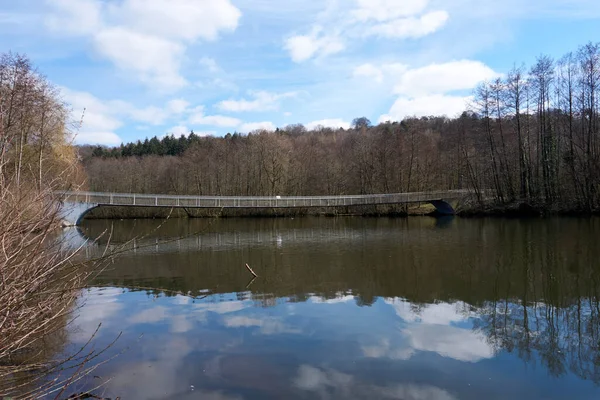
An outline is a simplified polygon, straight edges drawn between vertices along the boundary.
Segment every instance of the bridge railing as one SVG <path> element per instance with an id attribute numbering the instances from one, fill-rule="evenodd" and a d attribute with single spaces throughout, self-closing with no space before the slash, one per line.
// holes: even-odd
<path id="1" fill-rule="evenodd" d="M 389 204 L 427 202 L 434 200 L 450 200 L 463 197 L 470 192 L 466 190 L 457 190 L 453 191 L 416 192 L 408 193 L 357 195 L 329 196 L 256 196 L 251 197 L 229 196 L 193 196 L 111 193 L 87 192 L 61 192 L 62 200 L 80 203 L 86 203 L 102 205 L 130 206 L 169 207 L 209 208 L 267 208 L 314 207 Z"/>

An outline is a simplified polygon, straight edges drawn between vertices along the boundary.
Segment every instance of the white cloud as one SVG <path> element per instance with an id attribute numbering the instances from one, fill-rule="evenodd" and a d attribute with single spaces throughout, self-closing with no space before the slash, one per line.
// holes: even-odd
<path id="1" fill-rule="evenodd" d="M 292 60 L 296 62 L 301 62 L 307 60 L 313 56 L 316 52 L 318 48 L 316 41 L 308 36 L 300 36 L 292 36 L 286 40 L 285 47 L 290 53 Z"/>
<path id="2" fill-rule="evenodd" d="M 388 114 L 383 115 L 379 118 L 379 122 L 396 121 L 400 121 L 407 117 L 438 116 L 444 116 L 453 117 L 458 115 L 467 109 L 468 104 L 472 101 L 472 96 L 467 96 L 463 97 L 437 94 L 438 95 L 431 95 L 414 98 L 409 98 L 401 97 L 396 100 L 392 106 Z"/>
<path id="3" fill-rule="evenodd" d="M 401 17 L 410 16 L 420 13 L 425 9 L 429 2 L 429 0 L 412 0 L 408 1 L 388 0 L 356 0 L 358 7 L 350 12 L 357 19 L 361 21 L 373 20 L 380 21 L 385 21 Z"/>
<path id="4" fill-rule="evenodd" d="M 97 31 L 101 25 L 101 21 L 102 3 L 96 0 L 45 0 L 55 11 L 46 16 L 44 22 L 47 28 L 54 32 L 77 36 L 91 34 Z"/>
<path id="5" fill-rule="evenodd" d="M 219 115 L 211 115 L 209 116 L 205 116 L 191 119 L 190 122 L 200 125 L 209 125 L 223 127 L 235 127 L 239 125 L 241 121 L 239 119 L 231 117 Z"/>
<path id="6" fill-rule="evenodd" d="M 410 96 L 418 96 L 436 93 L 442 93 L 454 90 L 473 89 L 480 82 L 501 76 L 482 62 L 469 60 L 460 60 L 439 64 L 433 64 L 419 68 L 411 69 L 403 73 L 394 89 L 395 93 Z"/>
<path id="7" fill-rule="evenodd" d="M 419 38 L 430 34 L 440 29 L 447 21 L 449 17 L 448 13 L 444 11 L 435 11 L 423 15 L 419 17 L 412 17 L 402 18 L 375 25 L 365 31 L 365 36 L 374 35 L 389 38 L 403 39 L 410 38 Z"/>
<path id="8" fill-rule="evenodd" d="M 320 29 L 314 29 L 312 33 L 308 35 L 298 35 L 290 37 L 285 41 L 284 48 L 289 52 L 291 57 L 294 62 L 299 63 L 306 61 L 311 58 L 316 57 L 322 57 L 340 52 L 346 48 L 340 38 L 332 35 L 321 35 Z"/>
<path id="9" fill-rule="evenodd" d="M 250 132 L 257 130 L 275 131 L 276 127 L 272 122 L 268 121 L 263 121 L 265 122 L 259 122 L 245 123 L 240 126 L 240 131 L 245 133 Z"/>
<path id="10" fill-rule="evenodd" d="M 115 130 L 122 126 L 122 122 L 113 116 L 107 108 L 101 107 L 94 108 L 94 103 L 82 103 L 77 100 L 72 104 L 74 108 L 73 120 L 77 121 L 81 121 L 81 128 L 82 132 L 89 132 L 90 130 L 97 131 L 110 131 Z M 83 114 L 83 119 L 79 119 Z M 85 107 L 85 115 L 83 111 Z"/>
<path id="11" fill-rule="evenodd" d="M 171 89 L 177 89 L 185 85 L 186 81 L 179 73 L 181 59 L 185 50 L 185 46 L 177 42 L 133 31 L 121 27 L 104 29 L 94 36 L 94 45 L 97 52 L 112 62 L 119 68 L 136 74 L 137 78 L 145 83 L 160 90 Z"/>
<path id="12" fill-rule="evenodd" d="M 371 78 L 375 80 L 376 82 L 381 83 L 383 80 L 383 72 L 372 64 L 368 63 L 356 67 L 353 71 L 353 77 L 362 77 Z"/>
<path id="13" fill-rule="evenodd" d="M 323 12 L 317 17 L 317 21 L 307 33 L 290 35 L 284 42 L 284 46 L 293 61 L 299 63 L 317 57 L 323 57 L 341 52 L 347 48 L 346 44 L 376 36 L 388 39 L 399 39 L 420 38 L 431 34 L 437 31 L 445 25 L 449 18 L 448 12 L 444 10 L 426 11 L 430 0 L 413 0 L 409 1 L 389 0 L 356 0 L 357 7 L 349 9 L 343 2 L 329 2 Z"/>
<path id="14" fill-rule="evenodd" d="M 399 76 L 405 72 L 409 69 L 409 66 L 405 64 L 401 63 L 384 63 L 381 68 L 384 74 L 384 76 L 395 77 Z"/>
<path id="15" fill-rule="evenodd" d="M 171 115 L 176 114 L 170 108 L 169 104 L 167 103 L 166 107 L 149 106 L 141 108 L 136 107 L 130 103 L 120 100 L 113 100 L 105 102 L 106 106 L 112 110 L 112 112 L 121 116 L 125 116 L 130 119 L 135 121 L 153 125 L 162 125 Z"/>
<path id="16" fill-rule="evenodd" d="M 223 127 L 235 127 L 241 124 L 241 120 L 231 117 L 220 115 L 204 115 L 204 108 L 201 106 L 197 106 L 194 110 L 192 114 L 189 119 L 189 123 L 195 125 L 209 125 Z"/>
<path id="17" fill-rule="evenodd" d="M 371 63 L 365 63 L 354 68 L 353 75 L 356 78 L 364 78 L 371 79 L 378 83 L 382 83 L 386 81 L 397 79 L 408 70 L 408 66 L 406 64 L 398 63 L 384 63 L 380 66 L 376 66 Z"/>
<path id="18" fill-rule="evenodd" d="M 162 107 L 150 106 L 139 108 L 124 100 L 102 100 L 86 92 L 76 91 L 62 87 L 61 91 L 63 99 L 72 107 L 71 120 L 79 122 L 83 114 L 82 126 L 74 128 L 75 142 L 79 144 L 90 144 L 119 145 L 122 141 L 115 131 L 123 126 L 126 121 L 140 122 L 156 126 L 161 125 L 173 117 L 187 110 L 188 104 L 185 100 L 180 99 L 172 100 Z M 178 126 L 172 129 L 188 129 L 184 126 Z M 189 129 L 185 133 L 189 133 Z"/>
<path id="19" fill-rule="evenodd" d="M 92 95 L 88 93 L 84 92 L 73 91 L 66 88 L 61 88 L 61 92 L 64 99 L 67 103 L 71 105 L 72 111 L 70 119 L 77 122 L 77 127 L 73 130 L 74 140 L 76 144 L 91 144 L 114 145 L 121 143 L 121 139 L 114 131 L 123 125 L 122 121 L 113 114 L 108 106 Z M 81 125 L 79 127 L 79 121 L 81 121 Z"/>
<path id="20" fill-rule="evenodd" d="M 114 132 L 90 131 L 83 131 L 73 134 L 73 140 L 75 144 L 88 144 L 110 146 L 117 146 L 124 141 Z"/>
<path id="21" fill-rule="evenodd" d="M 225 100 L 218 103 L 217 106 L 221 110 L 233 112 L 262 111 L 274 110 L 278 109 L 280 100 L 295 96 L 296 92 L 289 92 L 278 94 L 265 91 L 259 91 L 250 93 L 253 98 L 252 100 L 243 99 L 239 100 Z"/>
<path id="22" fill-rule="evenodd" d="M 75 91 L 62 87 L 61 91 L 65 100 L 71 105 L 74 111 L 73 118 L 78 121 L 84 108 L 85 114 L 83 120 L 83 126 L 93 127 L 100 130 L 113 130 L 122 126 L 121 118 L 126 118 L 137 122 L 141 122 L 156 125 L 162 124 L 170 115 L 167 111 L 170 106 L 164 107 L 149 106 L 142 108 L 138 108 L 128 102 L 121 100 L 101 100 L 86 92 Z"/>
<path id="23" fill-rule="evenodd" d="M 169 135 L 173 134 L 176 138 L 182 135 L 186 135 L 186 136 L 190 133 L 190 129 L 187 126 L 179 125 L 171 128 L 167 130 L 167 134 Z"/>
<path id="24" fill-rule="evenodd" d="M 394 92 L 399 95 L 387 114 L 380 117 L 378 122 L 393 121 L 400 121 L 406 117 L 417 116 L 439 116 L 444 115 L 453 117 L 463 112 L 472 100 L 472 96 L 457 95 L 447 94 L 454 91 L 471 90 L 480 82 L 502 76 L 481 62 L 470 60 L 460 60 L 443 63 L 432 64 L 422 67 L 410 69 L 401 64 L 389 64 L 380 69 L 371 65 L 362 68 L 363 76 L 370 75 L 376 79 L 381 76 L 384 81 L 395 81 Z"/>
<path id="25" fill-rule="evenodd" d="M 45 18 L 45 24 L 50 30 L 60 33 L 82 36 L 88 36 L 92 39 L 94 50 L 102 57 L 113 63 L 116 67 L 129 73 L 150 87 L 162 90 L 175 90 L 181 87 L 187 82 L 179 72 L 187 47 L 198 39 L 213 40 L 217 38 L 220 32 L 230 32 L 236 29 L 242 13 L 228 0 L 199 1 L 193 0 L 124 0 L 118 3 L 107 3 L 97 0 L 53 0 L 49 2 L 53 10 Z"/>
<path id="26" fill-rule="evenodd" d="M 193 41 L 199 38 L 207 40 L 215 40 L 221 31 L 232 31 L 236 29 L 241 13 L 229 0 L 211 0 L 207 1 L 189 0 L 124 0 L 122 4 L 113 6 L 110 11 L 113 17 L 123 24 L 137 31 L 166 38 L 178 39 Z"/>
<path id="27" fill-rule="evenodd" d="M 167 103 L 167 107 L 170 112 L 174 114 L 180 114 L 184 113 L 187 109 L 189 107 L 190 103 L 183 99 L 173 99 Z"/>
<path id="28" fill-rule="evenodd" d="M 338 129 L 338 128 L 349 129 L 350 127 L 350 123 L 341 119 L 325 119 L 321 120 L 313 121 L 304 125 L 309 130 L 313 130 L 319 127 Z"/>

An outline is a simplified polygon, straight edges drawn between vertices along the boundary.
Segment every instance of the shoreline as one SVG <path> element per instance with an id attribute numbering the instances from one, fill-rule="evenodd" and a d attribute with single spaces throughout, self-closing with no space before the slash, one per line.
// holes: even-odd
<path id="1" fill-rule="evenodd" d="M 411 214 L 411 210 L 407 211 L 405 205 L 358 205 L 356 206 L 322 207 L 300 208 L 220 208 L 181 208 L 159 207 L 140 207 L 104 206 L 96 208 L 86 214 L 85 219 L 146 219 L 169 218 L 277 218 L 312 216 L 334 217 L 341 216 L 386 217 L 407 217 Z M 421 215 L 432 211 L 428 209 L 420 214 Z"/>
<path id="2" fill-rule="evenodd" d="M 356 217 L 375 218 L 379 217 L 398 218 L 405 218 L 418 216 L 441 217 L 448 217 L 448 215 L 438 213 L 433 206 L 426 204 L 407 208 L 401 205 L 351 206 L 314 208 L 262 209 L 225 209 L 213 208 L 197 209 L 158 207 L 138 207 L 106 206 L 97 208 L 90 211 L 85 218 L 90 220 L 107 219 L 132 219 L 197 218 L 289 218 L 310 216 L 329 217 Z M 475 207 L 458 207 L 455 216 L 465 218 L 540 218 L 560 216 L 569 217 L 590 217 L 600 215 L 599 211 L 586 211 L 570 209 L 553 209 L 522 203 L 505 205 L 491 205 Z"/>
<path id="3" fill-rule="evenodd" d="M 554 208 L 542 205 L 538 205 L 524 202 L 519 203 L 501 204 L 490 204 L 482 206 L 464 208 L 456 212 L 458 216 L 466 218 L 491 217 L 504 218 L 541 218 L 561 216 L 566 217 L 590 217 L 600 215 L 600 210 L 585 210 L 570 208 Z"/>

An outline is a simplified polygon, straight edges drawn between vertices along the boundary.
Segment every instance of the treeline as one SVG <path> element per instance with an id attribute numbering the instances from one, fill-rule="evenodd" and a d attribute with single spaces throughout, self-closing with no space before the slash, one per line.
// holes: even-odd
<path id="1" fill-rule="evenodd" d="M 178 138 L 172 135 L 168 135 L 160 139 L 156 136 L 150 139 L 146 138 L 143 142 L 139 140 L 131 143 L 123 144 L 117 147 L 108 148 L 103 146 L 95 146 L 91 148 L 91 155 L 94 157 L 111 157 L 115 158 L 135 156 L 139 157 L 148 155 L 167 156 L 179 156 L 184 154 L 187 149 L 200 142 L 200 137 L 192 131 L 188 136 L 182 135 Z"/>
<path id="2" fill-rule="evenodd" d="M 288 195 L 347 194 L 419 190 L 434 187 L 437 181 L 443 179 L 437 158 L 435 132 L 426 132 L 435 121 L 414 119 L 400 123 L 346 130 L 324 128 L 308 131 L 301 125 L 289 126 L 276 132 L 259 131 L 246 135 L 228 135 L 224 137 L 202 137 L 181 156 L 103 157 L 86 158 L 90 190 L 211 195 Z M 447 122 L 442 118 L 435 118 L 439 125 Z"/>
<path id="3" fill-rule="evenodd" d="M 146 142 L 125 145 L 115 149 L 93 150 L 96 156 L 85 159 L 91 190 L 123 192 L 144 192 L 207 195 L 337 195 L 455 189 L 471 188 L 481 203 L 493 197 L 500 205 L 522 201 L 548 208 L 589 211 L 599 207 L 600 174 L 599 107 L 600 89 L 600 44 L 589 43 L 557 60 L 541 55 L 532 67 L 515 67 L 503 77 L 480 85 L 474 93 L 474 99 L 461 116 L 454 118 L 438 117 L 408 118 L 401 122 L 387 122 L 372 127 L 365 118 L 357 119 L 352 129 L 345 130 L 320 127 L 310 131 L 301 125 L 288 126 L 275 132 L 257 131 L 247 135 L 228 135 L 224 137 L 185 137 L 168 139 L 187 144 L 183 151 L 152 150 L 136 157 L 126 156 L 138 147 L 142 153 Z M 154 148 L 150 144 L 160 142 L 155 138 L 147 141 L 146 149 Z"/>
<path id="4" fill-rule="evenodd" d="M 188 149 L 201 141 L 201 137 L 195 134 L 193 130 L 187 136 L 182 134 L 178 139 L 173 135 L 166 135 L 159 139 L 156 135 L 150 139 L 146 138 L 143 142 L 139 140 L 115 147 L 108 148 L 104 146 L 83 146 L 84 152 L 93 157 L 111 157 L 115 158 L 135 156 L 139 157 L 148 155 L 169 156 L 178 156 L 183 154 Z M 352 126 L 356 128 L 371 126 L 371 121 L 364 117 L 354 119 Z M 306 130 L 300 125 L 291 125 L 287 127 L 287 131 L 299 130 Z M 224 138 L 237 138 L 240 134 L 236 132 L 232 133 L 227 133 Z M 278 127 L 275 131 L 277 133 L 280 131 Z"/>

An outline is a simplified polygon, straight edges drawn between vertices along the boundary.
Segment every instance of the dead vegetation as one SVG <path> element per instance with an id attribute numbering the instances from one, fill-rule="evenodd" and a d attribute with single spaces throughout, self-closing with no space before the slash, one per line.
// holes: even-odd
<path id="1" fill-rule="evenodd" d="M 71 140 L 66 107 L 61 101 L 57 90 L 32 68 L 27 58 L 19 55 L 0 55 L 0 398 L 37 398 L 47 396 L 62 398 L 69 396 L 65 392 L 70 385 L 97 367 L 99 358 L 107 349 L 93 350 L 93 336 L 88 343 L 72 354 L 59 358 L 67 341 L 67 327 L 72 318 L 76 300 L 91 275 L 97 271 L 103 261 L 97 259 L 91 266 L 78 257 L 78 248 L 70 248 L 58 231 L 60 224 L 60 201 L 55 192 L 68 188 L 79 187 L 83 176 Z"/>

